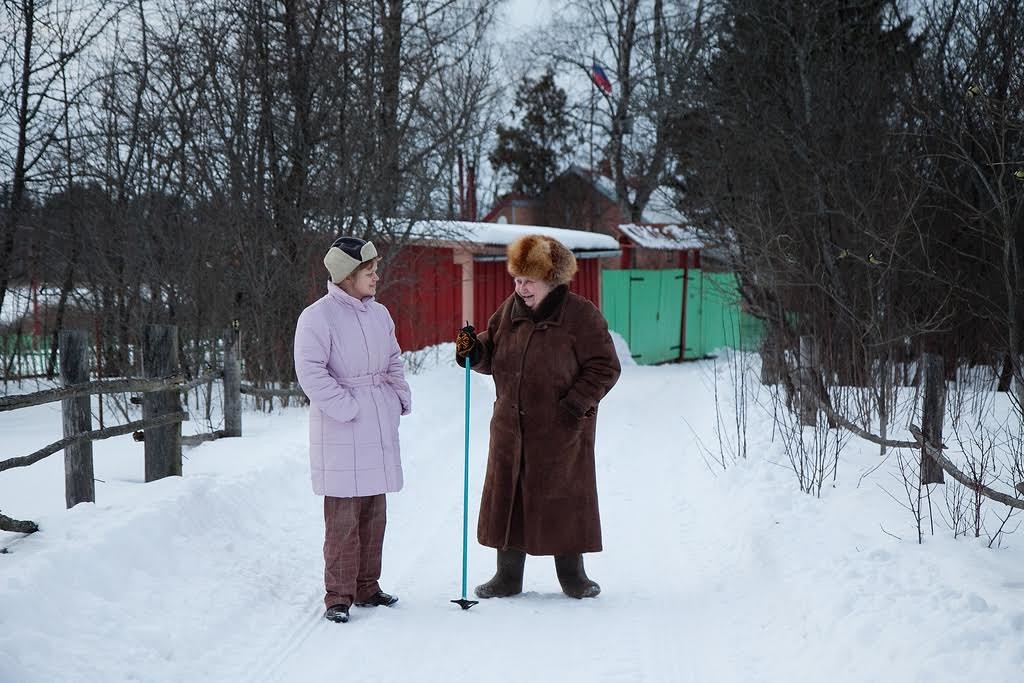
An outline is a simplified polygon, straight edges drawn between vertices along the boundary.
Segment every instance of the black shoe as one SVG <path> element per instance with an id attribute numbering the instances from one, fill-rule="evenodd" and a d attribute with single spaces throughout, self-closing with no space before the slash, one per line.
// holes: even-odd
<path id="1" fill-rule="evenodd" d="M 325 613 L 324 617 L 328 620 L 337 623 L 346 623 L 349 619 L 349 605 L 336 605 L 328 608 Z"/>
<path id="2" fill-rule="evenodd" d="M 387 607 L 393 605 L 398 601 L 398 597 L 386 593 L 379 590 L 377 592 L 364 600 L 355 602 L 355 605 L 359 607 L 372 607 L 383 606 Z"/>

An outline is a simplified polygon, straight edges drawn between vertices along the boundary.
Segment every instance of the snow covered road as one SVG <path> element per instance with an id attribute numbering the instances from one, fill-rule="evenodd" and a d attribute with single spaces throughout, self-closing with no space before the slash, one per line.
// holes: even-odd
<path id="1" fill-rule="evenodd" d="M 6 514 L 39 522 L 43 531 L 25 539 L 0 533 L 9 554 L 0 555 L 0 682 L 67 681 L 563 681 L 948 681 L 1017 679 L 1024 661 L 1024 553 L 1016 535 L 990 551 L 980 540 L 954 540 L 945 528 L 917 546 L 910 516 L 890 498 L 897 486 L 887 464 L 857 486 L 861 474 L 878 464 L 877 449 L 852 443 L 840 464 L 838 484 L 818 499 L 799 493 L 766 413 L 750 412 L 748 460 L 710 467 L 693 434 L 716 450 L 713 377 L 719 372 L 719 392 L 727 402 L 728 368 L 707 362 L 653 368 L 629 367 L 602 407 L 598 430 L 598 473 L 606 551 L 586 557 L 588 573 L 603 585 L 599 599 L 576 601 L 561 595 L 550 558 L 528 557 L 524 595 L 462 610 L 448 602 L 461 592 L 463 376 L 456 367 L 439 367 L 411 377 L 415 410 L 401 425 L 407 488 L 390 497 L 382 586 L 401 597 L 394 608 L 355 609 L 348 625 L 322 620 L 322 504 L 308 488 L 305 409 L 245 415 L 245 438 L 208 443 L 188 452 L 184 477 L 143 485 L 141 446 L 123 437 L 96 444 L 97 503 L 63 510 L 63 466 L 59 454 L 31 467 L 0 473 L 0 506 Z M 493 573 L 494 551 L 476 545 L 474 532 L 493 391 L 489 378 L 474 375 L 471 447 L 469 590 Z M 31 452 L 60 431 L 59 407 L 45 406 L 0 416 L 6 458 Z"/>

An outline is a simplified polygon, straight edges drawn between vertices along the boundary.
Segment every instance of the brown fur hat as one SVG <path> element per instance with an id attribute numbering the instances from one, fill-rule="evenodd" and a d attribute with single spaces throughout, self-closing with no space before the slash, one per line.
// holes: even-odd
<path id="1" fill-rule="evenodd" d="M 511 243 L 507 249 L 508 260 L 507 265 L 508 272 L 515 277 L 525 277 L 543 281 L 557 285 L 569 283 L 577 272 L 576 258 L 570 250 L 553 238 L 541 235 L 526 235 Z"/>

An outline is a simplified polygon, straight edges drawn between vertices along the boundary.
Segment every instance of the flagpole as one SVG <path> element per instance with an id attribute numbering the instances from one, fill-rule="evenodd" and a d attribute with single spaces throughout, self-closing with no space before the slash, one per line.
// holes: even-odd
<path id="1" fill-rule="evenodd" d="M 593 133 L 595 109 L 595 97 L 593 84 L 592 82 L 590 89 L 589 134 L 589 171 L 591 175 L 591 181 L 593 181 L 594 158 L 593 157 Z M 592 55 L 592 60 L 591 70 L 596 62 L 596 55 Z"/>

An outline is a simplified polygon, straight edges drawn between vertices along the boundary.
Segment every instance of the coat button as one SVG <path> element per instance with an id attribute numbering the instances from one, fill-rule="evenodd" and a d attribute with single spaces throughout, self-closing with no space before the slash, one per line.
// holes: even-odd
<path id="1" fill-rule="evenodd" d="M 524 409 L 520 409 L 519 412 L 520 416 L 525 416 L 526 412 Z"/>

